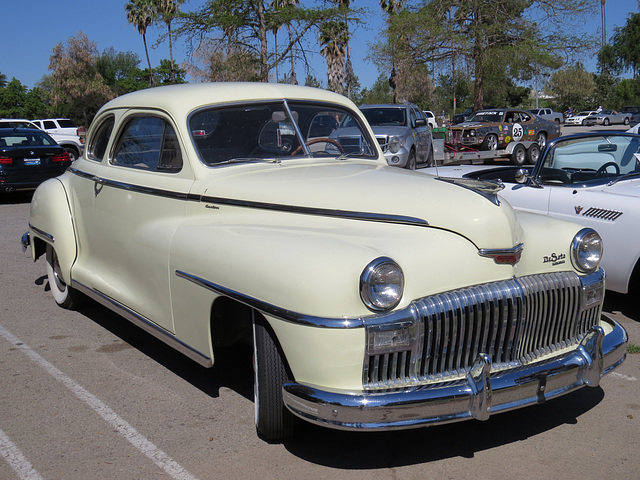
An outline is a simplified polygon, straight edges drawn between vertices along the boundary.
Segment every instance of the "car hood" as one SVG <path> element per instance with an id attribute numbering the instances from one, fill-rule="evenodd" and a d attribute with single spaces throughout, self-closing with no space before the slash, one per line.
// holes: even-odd
<path id="1" fill-rule="evenodd" d="M 405 135 L 409 127 L 405 126 L 371 126 L 372 130 L 376 136 L 382 135 L 389 136 L 401 136 Z"/>
<path id="2" fill-rule="evenodd" d="M 493 124 L 489 124 L 491 123 L 473 122 L 466 121 L 458 124 L 451 128 L 457 129 L 466 128 L 477 128 L 485 126 L 489 126 Z"/>
<path id="3" fill-rule="evenodd" d="M 316 162 L 316 164 L 295 163 L 234 165 L 217 169 L 216 180 L 205 189 L 203 201 L 214 204 L 225 204 L 322 216 L 330 216 L 442 229 L 457 233 L 467 238 L 478 248 L 511 248 L 520 243 L 522 234 L 518 219 L 510 205 L 502 200 L 498 205 L 473 189 L 429 176 L 394 168 L 356 163 Z"/>

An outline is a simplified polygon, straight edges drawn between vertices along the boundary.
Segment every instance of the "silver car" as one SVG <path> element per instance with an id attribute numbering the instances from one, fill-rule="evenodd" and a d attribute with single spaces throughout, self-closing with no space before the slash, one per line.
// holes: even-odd
<path id="1" fill-rule="evenodd" d="M 377 139 L 381 146 L 388 164 L 392 166 L 396 166 L 414 170 L 419 162 L 431 166 L 434 162 L 434 154 L 431 129 L 422 111 L 416 105 L 408 104 L 392 104 L 362 105 L 360 109 L 368 121 Z"/>
<path id="2" fill-rule="evenodd" d="M 607 126 L 611 124 L 620 124 L 629 125 L 631 119 L 632 113 L 618 112 L 614 110 L 603 110 L 599 113 L 595 114 L 595 122 L 600 125 Z"/>

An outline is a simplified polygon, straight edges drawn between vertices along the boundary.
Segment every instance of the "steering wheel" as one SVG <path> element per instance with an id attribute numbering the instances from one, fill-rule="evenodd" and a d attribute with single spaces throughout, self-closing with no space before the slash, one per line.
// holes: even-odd
<path id="1" fill-rule="evenodd" d="M 600 167 L 599 168 L 596 173 L 596 177 L 604 176 L 608 176 L 610 174 L 606 171 L 609 166 L 613 166 L 615 169 L 615 174 L 618 175 L 620 174 L 620 169 L 617 163 L 612 161 L 611 161 L 604 164 Z"/>
<path id="2" fill-rule="evenodd" d="M 308 146 L 318 143 L 322 142 L 329 143 L 335 146 L 339 151 L 342 155 L 344 153 L 344 149 L 340 143 L 337 140 L 326 137 L 317 137 L 319 138 L 314 138 L 307 141 L 306 144 Z M 302 151 L 302 145 L 300 145 L 291 153 L 292 157 L 296 155 Z"/>

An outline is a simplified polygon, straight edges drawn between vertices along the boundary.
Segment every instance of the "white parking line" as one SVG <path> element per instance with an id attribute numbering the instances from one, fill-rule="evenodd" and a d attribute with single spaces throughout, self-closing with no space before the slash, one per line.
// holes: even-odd
<path id="1" fill-rule="evenodd" d="M 634 376 L 629 376 L 616 372 L 612 372 L 611 375 L 628 381 L 637 381 L 637 378 L 633 377 Z"/>
<path id="2" fill-rule="evenodd" d="M 198 480 L 195 477 L 156 446 L 123 419 L 118 416 L 112 409 L 30 348 L 10 332 L 0 325 L 0 335 L 63 384 L 98 414 L 138 450 L 150 459 L 175 480 Z M 38 477 L 23 477 L 26 478 L 42 478 Z"/>
<path id="3" fill-rule="evenodd" d="M 18 475 L 21 480 L 43 480 L 43 478 L 34 468 L 31 464 L 17 447 L 0 428 L 0 454 Z"/>

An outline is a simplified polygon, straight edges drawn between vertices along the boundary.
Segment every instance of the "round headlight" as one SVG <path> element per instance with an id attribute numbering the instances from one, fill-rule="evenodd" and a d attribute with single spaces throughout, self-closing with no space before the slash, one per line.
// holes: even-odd
<path id="1" fill-rule="evenodd" d="M 571 245 L 572 253 L 572 260 L 574 267 L 583 272 L 588 272 L 593 271 L 598 267 L 602 257 L 603 249 L 603 244 L 602 239 L 596 231 L 590 228 L 584 228 L 577 233 L 574 238 Z"/>
<path id="2" fill-rule="evenodd" d="M 402 141 L 401 137 L 394 136 L 389 139 L 388 146 L 390 152 L 393 153 L 397 153 L 400 149 L 402 146 Z"/>
<path id="3" fill-rule="evenodd" d="M 403 295 L 404 281 L 404 276 L 401 268 L 390 258 L 380 257 L 371 262 L 364 270 L 360 278 L 360 293 L 362 300 L 369 309 L 373 311 L 383 311 L 392 309 L 399 303 Z"/>

